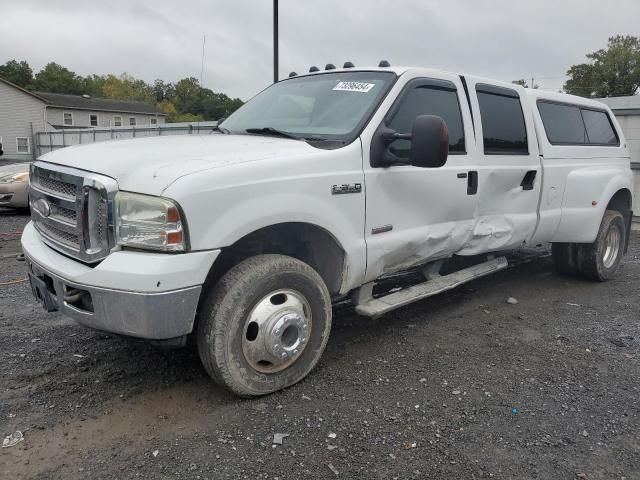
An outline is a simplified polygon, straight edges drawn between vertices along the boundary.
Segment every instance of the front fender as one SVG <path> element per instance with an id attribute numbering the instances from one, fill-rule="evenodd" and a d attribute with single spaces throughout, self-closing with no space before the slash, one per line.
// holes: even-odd
<path id="1" fill-rule="evenodd" d="M 627 162 L 626 168 L 617 166 L 604 166 L 592 167 L 571 171 L 568 175 L 561 210 L 561 218 L 555 233 L 552 237 L 551 242 L 592 243 L 596 238 L 604 213 L 611 198 L 621 189 L 632 191 L 632 174 Z"/>
<path id="2" fill-rule="evenodd" d="M 343 288 L 360 284 L 366 265 L 366 245 L 364 239 L 365 188 L 349 194 L 334 194 L 333 185 L 358 184 L 364 187 L 360 143 L 355 143 L 336 150 L 317 150 L 305 157 L 274 159 L 232 166 L 181 178 L 168 188 L 164 195 L 177 201 L 184 210 L 192 250 L 208 250 L 228 247 L 252 232 L 280 223 L 307 223 L 323 229 L 335 238 L 345 252 L 346 260 L 346 272 Z"/>
<path id="3" fill-rule="evenodd" d="M 206 246 L 217 245 L 224 247 L 231 245 L 251 233 L 270 226 L 285 223 L 303 223 L 322 228 L 335 238 L 345 253 L 345 276 L 342 290 L 348 290 L 359 283 L 364 276 L 366 261 L 366 246 L 362 233 L 357 228 L 357 221 L 347 213 L 354 210 L 349 208 L 337 209 L 333 203 L 313 196 L 300 193 L 279 193 L 268 195 L 260 195 L 250 198 L 246 198 L 230 206 L 220 215 L 212 219 L 197 240 Z"/>

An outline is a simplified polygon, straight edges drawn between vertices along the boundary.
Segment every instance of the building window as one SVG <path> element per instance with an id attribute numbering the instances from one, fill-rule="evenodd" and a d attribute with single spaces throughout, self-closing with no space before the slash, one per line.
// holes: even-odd
<path id="1" fill-rule="evenodd" d="M 98 126 L 98 115 L 96 114 L 91 114 L 90 117 L 90 126 Z"/>
<path id="2" fill-rule="evenodd" d="M 115 127 L 118 127 L 122 126 L 122 117 L 120 116 L 114 116 L 113 119 L 113 123 Z"/>
<path id="3" fill-rule="evenodd" d="M 132 126 L 136 126 L 137 122 L 137 121 L 136 117 L 129 117 L 129 125 Z"/>
<path id="4" fill-rule="evenodd" d="M 63 112 L 63 125 L 66 126 L 73 126 L 73 114 L 70 112 Z"/>
<path id="5" fill-rule="evenodd" d="M 158 122 L 157 118 L 151 118 L 150 120 L 150 124 L 153 126 L 158 124 Z"/>
<path id="6" fill-rule="evenodd" d="M 16 137 L 16 141 L 17 153 L 24 154 L 29 154 L 30 152 L 30 145 L 29 138 L 27 137 Z"/>

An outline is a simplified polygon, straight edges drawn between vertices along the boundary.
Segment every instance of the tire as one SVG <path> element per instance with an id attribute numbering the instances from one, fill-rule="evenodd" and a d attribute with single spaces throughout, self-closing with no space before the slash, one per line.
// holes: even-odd
<path id="1" fill-rule="evenodd" d="M 239 396 L 246 397 L 265 395 L 290 386 L 305 378 L 318 362 L 328 341 L 332 320 L 331 300 L 327 288 L 319 274 L 307 264 L 294 258 L 281 255 L 259 255 L 247 259 L 232 268 L 218 281 L 205 298 L 201 311 L 196 335 L 199 355 L 205 368 L 214 381 Z"/>
<path id="2" fill-rule="evenodd" d="M 572 243 L 552 243 L 552 256 L 555 268 L 558 273 L 565 275 L 573 276 L 579 274 L 578 263 L 578 252 L 579 246 Z"/>
<path id="3" fill-rule="evenodd" d="M 616 275 L 619 266 L 624 253 L 626 238 L 626 227 L 623 216 L 620 212 L 612 210 L 607 210 L 603 217 L 595 242 L 591 244 L 582 245 L 578 252 L 578 261 L 580 273 L 587 278 L 596 281 L 607 281 L 613 279 Z"/>

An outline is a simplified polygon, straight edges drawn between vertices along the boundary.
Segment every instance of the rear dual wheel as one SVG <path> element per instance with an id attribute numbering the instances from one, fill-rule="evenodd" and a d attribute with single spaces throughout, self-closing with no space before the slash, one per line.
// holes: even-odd
<path id="1" fill-rule="evenodd" d="M 332 319 L 331 302 L 328 290 L 319 274 L 308 265 L 294 258 L 281 255 L 259 255 L 245 260 L 232 268 L 220 279 L 206 297 L 200 316 L 197 332 L 198 351 L 204 366 L 215 381 L 240 396 L 249 397 L 267 394 L 292 385 L 303 379 L 316 365 L 328 341 Z"/>
<path id="2" fill-rule="evenodd" d="M 615 278 L 625 249 L 626 233 L 626 226 L 623 215 L 619 211 L 607 210 L 604 215 L 595 241 L 591 244 L 578 244 L 560 243 L 552 245 L 552 252 L 556 270 L 560 273 L 572 275 L 579 274 L 594 281 L 606 281 Z"/>

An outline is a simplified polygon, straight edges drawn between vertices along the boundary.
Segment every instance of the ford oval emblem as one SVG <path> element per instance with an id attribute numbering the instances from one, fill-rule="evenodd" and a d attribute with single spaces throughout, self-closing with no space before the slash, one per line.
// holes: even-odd
<path id="1" fill-rule="evenodd" d="M 42 198 L 41 198 L 36 201 L 34 205 L 34 209 L 43 217 L 45 218 L 49 217 L 49 216 L 51 212 L 50 206 L 46 199 Z"/>

